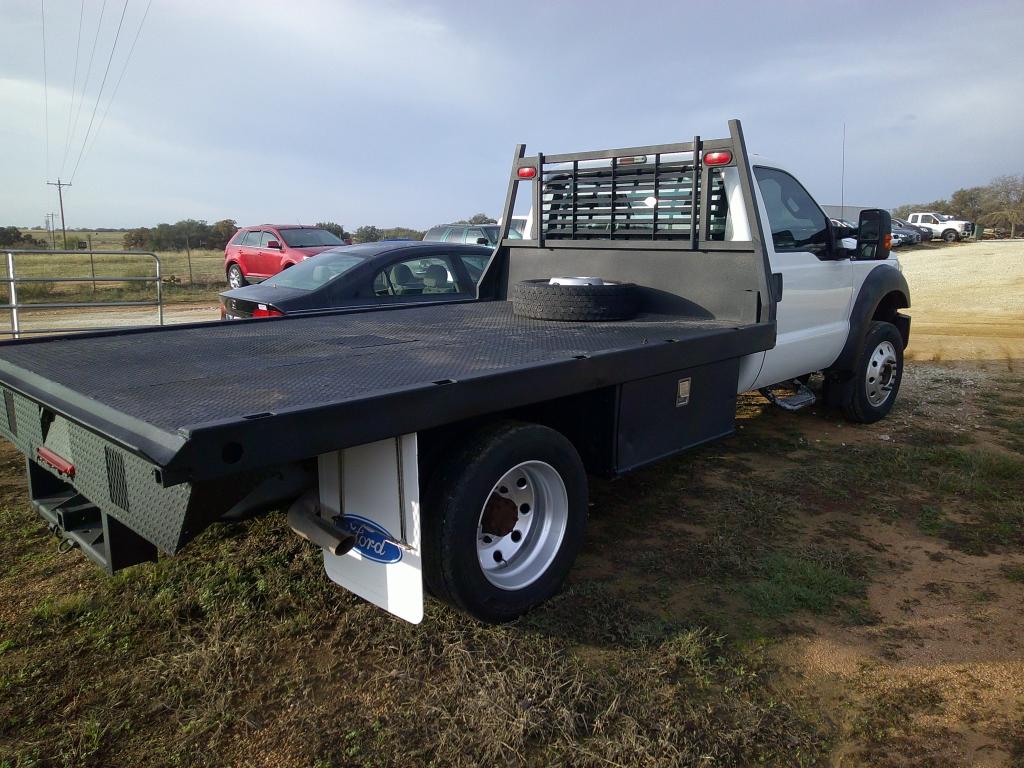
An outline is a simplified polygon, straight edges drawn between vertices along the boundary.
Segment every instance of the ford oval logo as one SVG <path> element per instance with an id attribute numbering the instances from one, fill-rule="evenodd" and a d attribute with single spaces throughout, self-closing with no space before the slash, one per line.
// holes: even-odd
<path id="1" fill-rule="evenodd" d="M 393 542 L 391 534 L 385 529 L 371 520 L 355 515 L 344 515 L 339 522 L 340 527 L 352 533 L 357 538 L 353 549 L 359 552 L 363 557 L 372 561 L 384 564 L 391 564 L 399 562 L 403 556 L 403 550 Z"/>

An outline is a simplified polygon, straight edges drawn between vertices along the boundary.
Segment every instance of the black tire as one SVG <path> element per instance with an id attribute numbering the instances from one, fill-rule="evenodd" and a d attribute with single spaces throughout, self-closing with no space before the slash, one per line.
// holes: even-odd
<path id="1" fill-rule="evenodd" d="M 441 463 L 433 475 L 425 497 L 423 512 L 423 573 L 426 587 L 436 597 L 484 622 L 499 623 L 513 620 L 556 594 L 567 576 L 583 542 L 587 512 L 587 478 L 582 462 L 573 445 L 560 433 L 540 425 L 506 421 L 488 425 L 470 434 Z M 564 532 L 551 562 L 534 581 L 520 589 L 504 589 L 494 585 L 482 569 L 478 554 L 478 528 L 484 508 L 499 480 L 510 470 L 527 461 L 543 462 L 556 470 L 565 486 L 568 505 Z"/>
<path id="2" fill-rule="evenodd" d="M 512 289 L 513 312 L 517 315 L 534 319 L 585 322 L 623 320 L 632 318 L 637 314 L 639 303 L 639 294 L 636 284 L 624 283 L 600 285 L 550 285 L 547 280 L 529 280 L 517 283 Z"/>
<path id="3" fill-rule="evenodd" d="M 952 229 L 947 229 L 942 234 L 942 238 L 944 242 L 950 243 L 955 242 L 959 240 L 959 235 L 957 231 Z"/>
<path id="4" fill-rule="evenodd" d="M 845 417 L 850 421 L 858 423 L 873 423 L 885 417 L 891 410 L 897 397 L 903 374 L 903 340 L 897 328 L 889 322 L 874 321 L 869 324 L 854 370 L 840 384 L 839 403 Z M 879 352 L 886 343 L 885 349 L 891 352 L 894 361 L 891 373 L 887 372 L 888 364 L 883 362 Z M 877 385 L 886 395 L 881 402 L 872 399 L 872 389 Z M 884 393 L 874 390 L 876 396 L 880 397 Z"/>
<path id="5" fill-rule="evenodd" d="M 228 268 L 226 275 L 228 284 L 231 288 L 248 286 L 249 284 L 238 264 L 232 263 Z M 232 284 L 236 279 L 238 284 L 237 286 Z"/>

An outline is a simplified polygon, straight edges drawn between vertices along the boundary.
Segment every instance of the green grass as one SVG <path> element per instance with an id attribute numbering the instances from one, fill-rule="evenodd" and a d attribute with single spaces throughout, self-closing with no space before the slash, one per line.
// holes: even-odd
<path id="1" fill-rule="evenodd" d="M 432 602 L 424 626 L 408 626 L 334 588 L 323 576 L 318 556 L 288 533 L 279 514 L 236 527 L 209 530 L 188 554 L 107 579 L 80 564 L 71 563 L 78 591 L 43 598 L 13 630 L 15 646 L 0 656 L 0 734 L 30 734 L 43 760 L 76 765 L 221 765 L 240 758 L 261 724 L 273 723 L 295 752 L 287 762 L 356 765 L 507 763 L 529 753 L 544 765 L 654 764 L 684 757 L 687 763 L 711 755 L 721 765 L 819 764 L 828 745 L 829 727 L 773 690 L 774 665 L 762 647 L 740 645 L 706 627 L 659 620 L 599 583 L 577 584 L 522 622 L 505 627 L 485 627 Z M 38 550 L 38 579 L 51 568 L 55 556 L 39 535 L 27 544 Z"/>
<path id="2" fill-rule="evenodd" d="M 815 614 L 832 612 L 845 604 L 847 598 L 863 597 L 866 583 L 858 567 L 841 553 L 833 551 L 813 551 L 800 553 L 772 552 L 757 564 L 754 578 L 740 585 L 739 591 L 758 615 L 770 618 L 780 618 L 799 611 L 808 611 Z"/>

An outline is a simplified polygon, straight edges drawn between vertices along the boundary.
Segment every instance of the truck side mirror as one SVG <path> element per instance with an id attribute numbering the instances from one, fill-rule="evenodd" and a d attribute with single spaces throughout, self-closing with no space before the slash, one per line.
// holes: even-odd
<path id="1" fill-rule="evenodd" d="M 882 260 L 888 258 L 891 246 L 891 216 L 887 211 L 880 209 L 865 209 L 860 212 L 857 235 L 857 260 Z"/>

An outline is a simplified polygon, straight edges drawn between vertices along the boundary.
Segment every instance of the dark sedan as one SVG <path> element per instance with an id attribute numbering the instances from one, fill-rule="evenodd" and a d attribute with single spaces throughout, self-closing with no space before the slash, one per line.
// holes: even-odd
<path id="1" fill-rule="evenodd" d="M 892 219 L 892 225 L 905 229 L 909 229 L 915 231 L 920 235 L 920 240 L 924 242 L 929 242 L 934 236 L 934 232 L 929 228 L 924 226 L 911 224 L 905 220 L 894 217 Z"/>
<path id="2" fill-rule="evenodd" d="M 346 307 L 400 305 L 465 300 L 475 297 L 476 284 L 492 252 L 491 248 L 481 246 L 431 242 L 404 241 L 369 243 L 331 249 L 303 261 L 258 284 L 221 292 L 221 315 L 223 319 L 271 317 Z"/>

